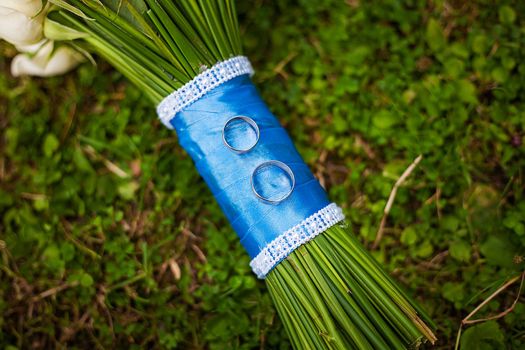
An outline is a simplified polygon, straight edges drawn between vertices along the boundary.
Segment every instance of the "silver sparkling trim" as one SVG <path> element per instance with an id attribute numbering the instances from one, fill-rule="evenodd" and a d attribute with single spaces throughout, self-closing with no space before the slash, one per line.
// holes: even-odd
<path id="1" fill-rule="evenodd" d="M 297 225 L 280 235 L 267 245 L 250 263 L 251 268 L 258 278 L 262 279 L 281 261 L 297 248 L 306 243 L 339 222 L 345 218 L 341 208 L 334 203 L 332 203 L 307 218 Z"/>
<path id="2" fill-rule="evenodd" d="M 173 129 L 170 123 L 171 119 L 179 112 L 202 97 L 207 93 L 222 84 L 232 79 L 245 74 L 253 75 L 254 71 L 248 59 L 243 56 L 238 56 L 216 64 L 198 75 L 192 80 L 179 89 L 174 92 L 161 101 L 157 107 L 157 113 L 159 118 L 166 127 Z"/>

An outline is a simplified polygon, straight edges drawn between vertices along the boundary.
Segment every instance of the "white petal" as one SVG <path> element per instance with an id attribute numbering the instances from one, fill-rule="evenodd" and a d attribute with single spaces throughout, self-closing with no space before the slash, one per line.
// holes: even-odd
<path id="1" fill-rule="evenodd" d="M 30 75 L 44 77 L 59 75 L 67 72 L 75 67 L 85 59 L 81 54 L 69 47 L 62 46 L 55 51 L 50 55 L 53 48 L 53 43 L 50 42 L 41 48 L 33 58 L 26 54 L 20 54 L 15 57 L 11 64 L 11 72 L 13 76 Z"/>
<path id="2" fill-rule="evenodd" d="M 49 42 L 50 41 L 45 38 L 34 44 L 26 45 L 16 45 L 16 49 L 20 52 L 25 53 L 29 53 L 33 54 L 37 52 L 44 44 Z"/>
<path id="3" fill-rule="evenodd" d="M 15 45 L 28 45 L 36 43 L 42 38 L 44 13 L 34 18 L 26 15 L 20 12 L 13 11 L 5 8 L 0 7 L 0 39 L 3 39 Z"/>
<path id="4" fill-rule="evenodd" d="M 24 14 L 30 17 L 35 16 L 42 8 L 42 0 L 0 0 L 0 7 L 13 10 Z"/>

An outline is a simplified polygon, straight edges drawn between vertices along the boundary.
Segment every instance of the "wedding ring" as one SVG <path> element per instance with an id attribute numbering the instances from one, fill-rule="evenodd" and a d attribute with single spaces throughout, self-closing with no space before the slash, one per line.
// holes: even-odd
<path id="1" fill-rule="evenodd" d="M 251 184 L 252 190 L 257 197 L 265 202 L 272 204 L 276 204 L 282 202 L 291 195 L 295 187 L 295 178 L 293 173 L 289 166 L 288 166 L 282 162 L 276 160 L 272 160 L 263 163 L 256 167 L 251 176 Z M 269 179 L 275 181 L 273 182 L 265 181 L 266 176 L 265 171 L 277 170 L 282 173 L 274 177 Z M 277 192 L 281 189 L 283 193 L 265 193 L 266 192 L 274 192 L 277 188 Z"/>
<path id="2" fill-rule="evenodd" d="M 222 131 L 222 135 L 223 143 L 232 151 L 238 153 L 244 153 L 250 151 L 258 143 L 260 136 L 260 131 L 256 122 L 251 118 L 244 116 L 236 116 L 229 119 L 225 124 Z M 239 126 L 244 127 L 248 126 L 255 134 L 255 137 L 250 140 L 248 132 L 239 129 Z M 243 133 L 242 135 L 238 135 L 239 131 Z M 237 143 L 234 141 L 241 141 Z"/>

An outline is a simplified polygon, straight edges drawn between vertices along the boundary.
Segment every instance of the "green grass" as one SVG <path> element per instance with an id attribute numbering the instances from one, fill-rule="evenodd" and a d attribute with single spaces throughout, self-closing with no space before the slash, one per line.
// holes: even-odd
<path id="1" fill-rule="evenodd" d="M 396 179 L 419 153 L 425 158 L 398 193 L 380 247 L 372 252 L 428 311 L 438 326 L 439 349 L 453 345 L 460 320 L 500 285 L 523 269 L 525 200 L 523 196 L 525 58 L 523 7 L 519 2 L 503 2 L 499 7 L 483 2 L 464 5 L 383 3 L 379 6 L 334 0 L 281 5 L 265 2 L 238 5 L 244 50 L 258 71 L 255 80 L 268 104 L 288 129 L 304 157 L 326 185 L 332 198 L 342 205 L 359 239 L 369 245 L 374 239 L 388 195 Z M 160 348 L 289 348 L 287 338 L 263 282 L 256 282 L 249 271 L 248 259 L 186 155 L 180 150 L 173 135 L 154 120 L 154 112 L 145 96 L 102 62 L 97 68 L 86 66 L 63 78 L 14 80 L 8 73 L 9 58 L 0 60 L 0 124 L 3 130 L 0 150 L 0 344 L 48 349 L 59 343 L 73 347 L 124 348 L 156 345 Z M 479 338 L 494 349 L 523 347 L 525 308 L 519 303 L 514 311 L 499 321 L 465 328 L 462 347 L 469 350 Z M 516 296 L 517 284 L 490 303 L 479 317 L 504 310 Z M 173 259 L 182 271 L 178 280 L 167 262 Z M 3 45 L 3 55 L 13 55 L 12 49 Z M 122 178 L 112 163 L 129 175 Z"/>

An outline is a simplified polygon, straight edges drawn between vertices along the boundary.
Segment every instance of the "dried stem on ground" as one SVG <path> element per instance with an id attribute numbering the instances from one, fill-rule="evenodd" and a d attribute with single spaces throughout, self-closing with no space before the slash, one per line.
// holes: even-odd
<path id="1" fill-rule="evenodd" d="M 372 246 L 373 249 L 377 248 L 383 236 L 384 230 L 389 213 L 396 197 L 398 188 L 402 185 L 414 170 L 420 162 L 424 156 L 419 155 L 408 167 L 399 178 L 395 183 L 390 194 L 386 205 L 384 209 L 384 213 L 377 233 L 376 238 Z"/>
<path id="2" fill-rule="evenodd" d="M 499 319 L 505 316 L 514 310 L 520 297 L 524 282 L 525 278 L 525 270 L 521 274 L 512 278 L 506 282 L 481 303 L 468 315 L 462 320 L 458 332 L 455 346 L 455 350 L 458 350 L 460 342 L 463 326 L 478 323 Z M 520 281 L 520 285 L 516 297 L 513 302 L 508 308 L 501 312 L 497 314 L 482 318 L 476 319 L 470 319 L 477 313 L 486 305 L 493 299 L 502 292 L 512 285 L 518 281 Z"/>

